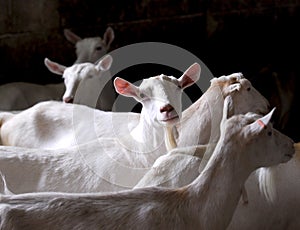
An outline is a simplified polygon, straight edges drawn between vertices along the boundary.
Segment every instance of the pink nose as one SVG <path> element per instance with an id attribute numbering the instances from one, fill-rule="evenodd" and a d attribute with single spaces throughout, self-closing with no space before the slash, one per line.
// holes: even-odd
<path id="1" fill-rule="evenodd" d="M 169 104 L 165 106 L 162 106 L 160 109 L 161 114 L 162 113 L 164 112 L 168 113 L 174 110 L 174 108 Z"/>
<path id="2" fill-rule="evenodd" d="M 73 97 L 66 97 L 68 98 L 64 98 L 64 102 L 67 103 L 73 103 Z"/>

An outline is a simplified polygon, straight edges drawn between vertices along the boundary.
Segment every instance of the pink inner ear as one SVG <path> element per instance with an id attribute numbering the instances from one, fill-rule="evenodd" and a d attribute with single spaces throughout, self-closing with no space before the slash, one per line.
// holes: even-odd
<path id="1" fill-rule="evenodd" d="M 185 88 L 192 85 L 193 84 L 198 80 L 200 73 L 200 69 L 201 71 L 199 64 L 195 63 L 193 65 L 189 67 L 189 69 L 185 71 L 183 75 L 180 79 L 181 83 L 180 81 L 181 88 Z"/>
<path id="2" fill-rule="evenodd" d="M 99 64 L 100 64 L 102 69 L 104 70 L 108 70 L 110 68 L 112 61 L 112 60 L 111 56 L 108 55 L 102 59 Z"/>
<path id="3" fill-rule="evenodd" d="M 264 128 L 265 130 L 266 126 L 261 120 L 257 120 L 258 124 L 263 128 Z"/>
<path id="4" fill-rule="evenodd" d="M 120 93 L 125 93 L 129 86 L 129 83 L 126 82 L 120 85 L 118 85 L 118 89 Z"/>
<path id="5" fill-rule="evenodd" d="M 52 70 L 57 72 L 61 72 L 59 67 L 56 65 L 52 63 L 48 63 L 48 64 L 51 68 Z"/>
<path id="6" fill-rule="evenodd" d="M 64 69 L 60 67 L 60 66 L 55 63 L 51 62 L 50 60 L 46 60 L 46 63 L 52 72 L 54 72 L 54 73 L 62 75 L 64 73 Z"/>
<path id="7" fill-rule="evenodd" d="M 106 45 L 110 45 L 111 41 L 112 42 L 114 38 L 114 33 L 112 29 L 113 28 L 108 27 L 105 32 L 103 37 L 105 42 L 108 44 Z"/>
<path id="8" fill-rule="evenodd" d="M 123 94 L 127 92 L 129 88 L 130 84 L 128 82 L 118 78 L 116 78 L 114 84 L 115 82 L 115 86 L 117 90 L 120 94 Z"/>
<path id="9" fill-rule="evenodd" d="M 187 75 L 185 73 L 185 75 L 181 84 L 181 87 L 184 88 L 187 86 L 188 86 L 194 83 L 193 79 L 192 79 Z"/>

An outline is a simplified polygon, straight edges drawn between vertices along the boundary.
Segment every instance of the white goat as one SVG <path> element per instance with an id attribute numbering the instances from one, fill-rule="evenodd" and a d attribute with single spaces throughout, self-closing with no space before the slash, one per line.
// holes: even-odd
<path id="1" fill-rule="evenodd" d="M 113 85 L 112 79 L 109 74 L 105 75 L 101 72 L 106 71 L 110 68 L 112 63 L 112 59 L 111 55 L 106 55 L 100 59 L 97 64 L 89 63 L 90 62 L 75 64 L 71 65 L 73 66 L 68 67 L 49 60 L 50 59 L 45 58 L 45 64 L 50 71 L 63 77 L 64 81 L 65 88 L 66 88 L 62 98 L 63 101 L 67 103 L 79 103 L 87 105 L 91 107 L 103 110 L 107 110 L 111 111 L 116 98 L 116 94 Z M 79 100 L 74 100 L 77 96 Z"/>
<path id="2" fill-rule="evenodd" d="M 180 124 L 176 125 L 180 136 L 177 139 L 177 143 L 179 147 L 191 146 L 200 144 L 206 144 L 209 142 L 216 142 L 219 137 L 219 127 L 222 116 L 223 101 L 226 96 L 230 95 L 232 99 L 231 109 L 230 114 L 243 114 L 248 112 L 252 112 L 262 114 L 266 114 L 269 110 L 269 104 L 265 97 L 258 92 L 252 85 L 250 81 L 243 77 L 242 73 L 235 73 L 228 75 L 211 79 L 211 85 L 208 89 L 198 100 L 185 110 L 183 112 Z M 190 132 L 190 130 L 194 130 L 196 134 Z"/>
<path id="3" fill-rule="evenodd" d="M 110 137 L 117 138 L 128 133 L 131 127 L 135 127 L 139 119 L 139 114 L 133 113 L 116 113 L 104 112 L 97 110 L 93 110 L 85 106 L 77 105 L 70 106 L 55 102 L 43 102 L 17 115 L 10 115 L 8 120 L 6 114 L 0 113 L 0 122 L 1 126 L 0 133 L 3 145 L 7 145 L 24 147 L 53 148 L 56 146 L 63 147 L 72 146 L 70 140 L 75 137 L 78 143 L 85 143 L 98 138 L 105 138 Z M 231 114 L 245 113 L 249 111 L 265 114 L 268 110 L 268 102 L 251 84 L 247 79 L 242 77 L 240 73 L 230 75 L 212 79 L 210 88 L 193 104 L 183 112 L 180 125 L 178 125 L 179 135 L 177 142 L 180 147 L 209 143 L 210 137 L 214 137 L 214 142 L 219 138 L 219 125 L 222 117 L 223 99 L 226 95 L 231 95 L 233 104 Z M 195 130 L 196 135 L 191 135 L 190 130 Z M 22 129 L 22 132 L 15 131 Z"/>
<path id="4" fill-rule="evenodd" d="M 235 212 L 232 220 L 227 230 L 237 230 L 243 228 L 243 230 L 258 229 L 287 230 L 295 230 L 300 229 L 300 221 L 299 217 L 300 209 L 300 201 L 299 197 L 300 191 L 300 153 L 298 148 L 295 155 L 289 162 L 268 168 L 262 168 L 251 174 L 245 184 L 249 201 L 247 205 L 240 202 Z M 275 194 L 275 196 L 270 198 L 267 196 Z M 259 183 L 261 187 L 257 187 Z M 265 195 L 261 195 L 262 191 Z"/>
<path id="5" fill-rule="evenodd" d="M 189 67 L 179 79 L 169 76 L 161 75 L 143 80 L 140 86 L 138 87 L 123 79 L 117 77 L 114 81 L 116 89 L 120 94 L 132 97 L 141 102 L 143 105 L 138 124 L 134 127 L 125 135 L 121 136 L 117 139 L 107 138 L 102 138 L 86 144 L 77 146 L 73 148 L 44 151 L 39 150 L 2 147 L 0 153 L 0 170 L 7 180 L 8 185 L 12 192 L 17 193 L 32 191 L 66 191 L 70 192 L 113 191 L 122 190 L 134 187 L 135 185 L 147 171 L 158 157 L 174 146 L 172 142 L 169 144 L 169 139 L 164 137 L 179 120 L 181 116 L 181 97 L 183 89 L 193 84 L 200 76 L 200 65 L 196 63 Z M 38 137 L 42 139 L 45 136 L 41 133 Z M 12 151 L 10 155 L 4 151 Z M 124 116 L 124 120 L 129 119 Z M 63 138 L 62 142 L 67 140 Z M 19 170 L 21 166 L 23 170 Z"/>
<path id="6" fill-rule="evenodd" d="M 226 230 L 237 230 L 242 228 L 247 230 L 254 229 L 262 229 L 295 230 L 300 228 L 300 222 L 298 214 L 300 211 L 300 201 L 299 197 L 300 189 L 300 145 L 296 145 L 296 155 L 287 163 L 267 168 L 260 168 L 250 175 L 245 184 L 245 188 L 247 192 L 247 202 L 245 205 L 245 199 L 240 201 L 238 205 L 230 225 Z M 204 145 L 202 146 L 194 146 L 174 149 L 167 154 L 160 157 L 156 160 L 152 167 L 139 182 L 135 187 L 136 189 L 146 187 L 159 186 L 163 187 L 176 188 L 184 186 L 190 183 L 199 176 L 203 168 L 201 159 L 206 151 L 211 151 L 215 146 Z M 279 136 L 278 131 L 266 126 L 266 134 L 272 136 Z M 257 151 L 261 150 L 261 146 L 257 146 Z"/>
<path id="7" fill-rule="evenodd" d="M 289 161 L 294 153 L 293 143 L 289 137 L 279 133 L 271 136 L 267 135 L 272 128 L 269 124 L 271 113 L 257 120 L 250 114 L 234 116 L 228 119 L 228 107 L 224 105 L 224 117 L 221 130 L 221 136 L 212 157 L 203 171 L 190 185 L 177 189 L 170 189 L 154 187 L 103 195 L 95 194 L 36 193 L 16 195 L 1 195 L 0 208 L 1 229 L 5 230 L 18 229 L 26 230 L 43 229 L 82 229 L 86 230 L 91 229 L 206 229 L 223 230 L 228 226 L 240 198 L 242 186 L 252 171 L 263 166 L 270 166 Z M 261 147 L 258 151 L 257 146 Z"/>
<path id="8" fill-rule="evenodd" d="M 0 86 L 0 96 L 1 100 L 0 105 L 0 110 L 4 111 L 23 110 L 28 108 L 39 102 L 43 101 L 54 100 L 61 101 L 63 95 L 65 91 L 65 86 L 63 82 L 62 83 L 48 84 L 44 85 L 24 82 L 12 82 Z M 77 58 L 75 63 L 91 62 L 93 63 L 101 58 L 109 49 L 110 45 L 114 38 L 114 34 L 113 29 L 109 27 L 104 34 L 104 38 L 102 39 L 99 37 L 91 37 L 82 39 L 77 35 L 68 30 L 65 30 L 65 35 L 68 40 L 76 45 L 76 50 Z M 77 103 L 88 103 L 89 100 L 85 100 Z M 105 109 L 109 109 L 109 105 L 103 108 Z M 109 87 L 108 85 L 106 90 L 110 90 L 112 88 L 107 89 Z M 96 108 L 101 109 L 101 106 Z"/>
<path id="9" fill-rule="evenodd" d="M 75 62 L 76 63 L 82 63 L 87 62 L 94 63 L 107 53 L 110 49 L 110 46 L 114 39 L 114 32 L 112 28 L 108 27 L 105 32 L 103 36 L 104 37 L 92 37 L 82 38 L 73 32 L 71 30 L 67 29 L 64 30 L 64 34 L 68 41 L 69 41 L 75 45 L 77 58 Z"/>

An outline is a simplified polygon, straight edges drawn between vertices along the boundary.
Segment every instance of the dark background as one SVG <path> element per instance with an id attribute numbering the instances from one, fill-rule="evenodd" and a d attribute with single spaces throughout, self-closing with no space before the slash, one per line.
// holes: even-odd
<path id="1" fill-rule="evenodd" d="M 283 124 L 275 120 L 275 126 L 296 141 L 300 141 L 299 128 L 299 113 L 296 108 L 299 103 L 299 17 L 300 1 L 263 1 L 239 0 L 233 1 L 171 0 L 129 0 L 125 1 L 69 0 L 60 1 L 34 0 L 19 1 L 15 0 L 4 1 L 0 0 L 0 84 L 17 81 L 26 81 L 40 84 L 61 82 L 61 78 L 49 72 L 43 63 L 45 57 L 65 65 L 71 65 L 75 59 L 74 46 L 66 40 L 63 34 L 63 29 L 68 28 L 82 37 L 95 36 L 102 36 L 107 26 L 111 26 L 115 32 L 115 39 L 111 45 L 111 50 L 130 44 L 140 42 L 163 42 L 176 45 L 189 51 L 202 60 L 216 77 L 241 71 L 263 95 L 270 101 L 271 105 L 277 107 L 277 114 L 284 105 L 288 106 L 289 115 L 288 122 Z M 128 70 L 130 77 L 140 77 L 155 75 L 154 67 L 150 66 Z M 283 104 L 278 98 L 280 93 L 286 97 L 288 102 Z M 163 70 L 161 66 L 156 69 L 159 75 Z M 200 95 L 194 95 L 192 99 L 196 100 Z"/>

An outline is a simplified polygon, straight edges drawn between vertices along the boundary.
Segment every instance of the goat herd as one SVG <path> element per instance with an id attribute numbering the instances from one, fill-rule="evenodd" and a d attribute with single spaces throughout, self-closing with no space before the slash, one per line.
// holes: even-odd
<path id="1" fill-rule="evenodd" d="M 48 230 L 141 229 L 178 229 L 229 230 L 252 229 L 293 230 L 300 229 L 300 160 L 299 145 L 286 135 L 273 128 L 271 121 L 275 108 L 269 108 L 269 103 L 240 72 L 211 79 L 210 86 L 197 101 L 183 111 L 181 102 L 183 90 L 197 82 L 201 74 L 201 66 L 197 63 L 192 63 L 179 78 L 163 74 L 145 79 L 138 86 L 118 76 L 108 84 L 107 94 L 101 94 L 101 99 L 96 108 L 80 104 L 72 104 L 83 80 L 91 78 L 99 80 L 103 74 L 109 70 L 114 60 L 107 52 L 114 37 L 114 31 L 109 27 L 102 38 L 82 38 L 68 30 L 65 31 L 66 38 L 76 44 L 77 61 L 69 68 L 45 58 L 45 64 L 52 73 L 63 75 L 64 83 L 44 86 L 25 83 L 9 83 L 0 87 L 0 95 L 8 94 L 8 88 L 16 90 L 9 101 L 3 102 L 0 114 L 0 171 L 2 177 L 0 203 L 0 230 Z M 133 98 L 143 106 L 140 113 L 111 111 L 117 93 L 122 96 Z M 18 92 L 26 93 L 26 100 L 22 101 Z"/>

